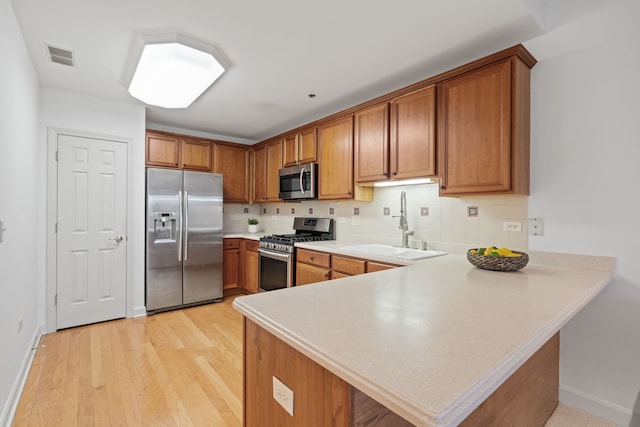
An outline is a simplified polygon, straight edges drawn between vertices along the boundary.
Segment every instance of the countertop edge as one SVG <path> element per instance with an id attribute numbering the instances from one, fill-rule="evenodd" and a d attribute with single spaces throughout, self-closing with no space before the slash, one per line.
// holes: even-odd
<path id="1" fill-rule="evenodd" d="M 292 332 L 274 322 L 237 299 L 232 303 L 235 309 L 248 318 L 317 363 L 379 402 L 393 410 L 409 421 L 419 426 L 442 427 L 452 427 L 458 425 L 482 402 L 488 397 L 508 378 L 518 369 L 575 315 L 612 281 L 614 273 L 602 271 L 603 276 L 593 286 L 589 293 L 552 319 L 528 341 L 512 352 L 494 369 L 488 372 L 476 385 L 462 394 L 440 413 L 430 413 L 423 408 L 406 401 L 399 396 L 386 391 L 375 380 L 360 376 L 348 367 L 339 363 L 330 355 L 316 350 L 313 345 Z"/>

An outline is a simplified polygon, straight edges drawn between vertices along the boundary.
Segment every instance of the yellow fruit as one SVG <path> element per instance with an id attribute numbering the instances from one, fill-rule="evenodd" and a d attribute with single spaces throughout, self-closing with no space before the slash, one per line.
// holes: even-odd
<path id="1" fill-rule="evenodd" d="M 501 256 L 508 256 L 513 253 L 512 252 L 510 249 L 506 248 L 502 247 L 504 248 L 499 248 L 495 251 Z"/>
<path id="2" fill-rule="evenodd" d="M 495 249 L 498 249 L 494 246 L 490 247 L 487 247 L 484 252 L 485 257 L 486 256 L 488 256 L 492 253 L 491 252 L 495 251 Z"/>
<path id="3" fill-rule="evenodd" d="M 472 254 L 476 254 L 477 252 L 477 250 L 475 249 L 471 249 L 470 252 Z"/>
<path id="4" fill-rule="evenodd" d="M 523 254 L 515 253 L 511 253 L 507 255 L 504 256 L 509 257 L 521 257 L 522 255 Z"/>

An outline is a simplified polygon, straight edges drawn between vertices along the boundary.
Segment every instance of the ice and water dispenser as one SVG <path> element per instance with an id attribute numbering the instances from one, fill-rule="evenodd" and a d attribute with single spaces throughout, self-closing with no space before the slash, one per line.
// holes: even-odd
<path id="1" fill-rule="evenodd" d="M 154 243 L 161 243 L 176 242 L 177 234 L 176 235 L 177 227 L 176 213 L 163 212 L 153 213 L 154 227 Z"/>

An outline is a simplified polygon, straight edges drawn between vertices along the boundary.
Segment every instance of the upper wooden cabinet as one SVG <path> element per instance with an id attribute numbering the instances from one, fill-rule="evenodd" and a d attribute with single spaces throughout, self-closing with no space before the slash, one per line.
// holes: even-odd
<path id="1" fill-rule="evenodd" d="M 213 148 L 214 172 L 223 174 L 223 187 L 224 201 L 234 203 L 249 203 L 249 148 L 214 143 Z"/>
<path id="2" fill-rule="evenodd" d="M 435 117 L 435 86 L 430 86 L 393 99 L 388 104 L 387 102 L 364 109 L 355 113 L 355 179 L 358 184 L 389 179 L 402 179 L 434 176 L 436 172 Z"/>
<path id="3" fill-rule="evenodd" d="M 254 186 L 253 201 L 256 203 L 280 201 L 279 194 L 279 171 L 282 167 L 283 151 L 283 143 L 281 139 L 276 139 L 254 149 L 253 168 Z"/>
<path id="4" fill-rule="evenodd" d="M 530 66 L 515 56 L 508 59 L 450 78 L 438 84 L 438 132 L 440 195 L 487 194 L 529 194 L 529 82 Z"/>
<path id="5" fill-rule="evenodd" d="M 207 141 L 198 139 L 186 138 L 176 135 L 152 132 L 147 132 L 146 137 L 146 164 L 149 166 L 154 166 L 202 171 L 212 171 L 212 150 L 211 143 Z"/>
<path id="6" fill-rule="evenodd" d="M 373 192 L 371 188 L 365 188 L 358 186 L 354 186 L 353 159 L 353 116 L 347 116 L 326 123 L 318 127 L 318 200 L 348 199 L 365 200 L 369 201 L 373 199 Z"/>
<path id="7" fill-rule="evenodd" d="M 180 142 L 179 137 L 170 135 L 152 133 L 148 132 L 146 134 L 146 164 L 149 166 L 156 166 L 172 168 L 178 168 L 180 164 Z"/>
<path id="8" fill-rule="evenodd" d="M 308 163 L 317 161 L 317 154 L 316 131 L 316 127 L 311 127 L 292 134 L 288 135 L 283 138 L 283 167 L 294 166 L 294 165 Z"/>
<path id="9" fill-rule="evenodd" d="M 436 176 L 435 103 L 436 99 L 434 86 L 430 86 L 393 99 L 390 104 L 390 171 L 392 179 L 401 179 Z"/>
<path id="10" fill-rule="evenodd" d="M 199 140 L 182 138 L 181 141 L 181 168 L 184 169 L 204 171 L 212 171 L 212 145 L 210 142 Z"/>

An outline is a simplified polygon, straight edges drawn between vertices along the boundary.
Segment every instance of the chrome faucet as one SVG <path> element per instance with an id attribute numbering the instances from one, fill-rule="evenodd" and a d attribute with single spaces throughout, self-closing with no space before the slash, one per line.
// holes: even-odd
<path id="1" fill-rule="evenodd" d="M 409 236 L 414 236 L 414 231 L 410 231 L 408 228 L 407 215 L 406 196 L 406 192 L 402 190 L 400 198 L 400 216 L 393 216 L 400 218 L 399 223 L 399 227 L 402 233 L 402 245 L 399 247 L 409 248 L 408 241 Z"/>

